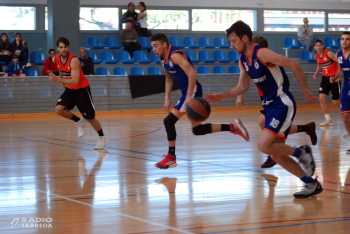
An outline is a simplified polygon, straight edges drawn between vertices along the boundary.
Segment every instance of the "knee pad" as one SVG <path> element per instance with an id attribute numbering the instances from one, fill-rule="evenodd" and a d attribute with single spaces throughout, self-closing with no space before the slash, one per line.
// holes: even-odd
<path id="1" fill-rule="evenodd" d="M 192 129 L 194 135 L 205 135 L 209 133 L 211 133 L 211 124 L 201 124 L 193 128 Z"/>
<path id="2" fill-rule="evenodd" d="M 164 120 L 163 122 L 167 133 L 168 141 L 172 141 L 176 140 L 176 132 L 175 125 L 178 120 L 178 118 L 172 113 L 170 113 Z"/>

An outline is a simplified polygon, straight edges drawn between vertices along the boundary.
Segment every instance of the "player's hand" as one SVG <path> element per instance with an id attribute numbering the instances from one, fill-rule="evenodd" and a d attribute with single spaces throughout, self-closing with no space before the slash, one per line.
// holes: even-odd
<path id="1" fill-rule="evenodd" d="M 166 99 L 164 105 L 164 112 L 167 112 L 169 115 L 170 111 L 170 105 L 173 109 L 174 107 L 170 99 Z"/>
<path id="2" fill-rule="evenodd" d="M 313 76 L 313 79 L 317 79 L 317 75 L 316 72 Z"/>
<path id="3" fill-rule="evenodd" d="M 242 96 L 240 95 L 238 96 L 237 97 L 236 102 L 236 106 L 239 107 L 243 107 L 244 101 Z"/>
<path id="4" fill-rule="evenodd" d="M 191 96 L 187 96 L 183 105 L 184 105 L 185 109 L 187 105 L 190 101 L 192 99 Z"/>
<path id="5" fill-rule="evenodd" d="M 333 83 L 338 82 L 342 79 L 341 78 L 337 78 L 334 76 L 332 77 L 330 77 L 330 83 Z"/>
<path id="6" fill-rule="evenodd" d="M 58 77 L 54 74 L 51 72 L 49 74 L 49 78 L 50 82 L 57 83 L 55 82 L 59 82 L 59 77 Z"/>
<path id="7" fill-rule="evenodd" d="M 60 83 L 60 85 L 62 88 L 66 88 L 66 84 L 62 83 Z"/>
<path id="8" fill-rule="evenodd" d="M 214 103 L 219 101 L 222 100 L 221 93 L 217 93 L 219 94 L 208 94 L 203 97 L 208 101 L 210 105 L 214 104 Z"/>
<path id="9" fill-rule="evenodd" d="M 315 104 L 318 100 L 318 98 L 314 96 L 313 95 L 308 89 L 307 91 L 303 92 L 306 102 L 310 104 Z"/>

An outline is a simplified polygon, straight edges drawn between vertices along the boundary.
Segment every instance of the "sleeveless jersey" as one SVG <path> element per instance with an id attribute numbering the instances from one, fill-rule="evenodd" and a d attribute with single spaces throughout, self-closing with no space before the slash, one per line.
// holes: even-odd
<path id="1" fill-rule="evenodd" d="M 335 75 L 338 69 L 338 65 L 336 62 L 329 58 L 327 54 L 329 50 L 328 49 L 324 49 L 322 58 L 320 57 L 318 52 L 317 51 L 315 58 L 316 56 L 317 64 L 318 62 L 321 66 L 323 71 L 322 74 L 324 76 L 330 77 Z"/>
<path id="2" fill-rule="evenodd" d="M 343 53 L 343 51 L 341 51 L 337 53 L 338 63 L 342 69 L 344 74 L 344 84 L 343 88 L 346 89 L 350 89 L 350 58 L 349 54 L 345 57 Z"/>
<path id="3" fill-rule="evenodd" d="M 69 52 L 66 63 L 63 65 L 61 61 L 61 56 L 60 54 L 56 55 L 55 59 L 55 63 L 56 63 L 59 70 L 62 74 L 65 79 L 72 79 L 71 74 L 71 70 L 72 70 L 70 65 L 72 58 L 76 57 L 74 54 L 70 53 Z M 81 66 L 79 66 L 80 73 L 80 77 L 78 85 L 75 86 L 71 85 L 67 85 L 67 88 L 72 89 L 78 89 L 85 88 L 89 86 L 89 82 L 85 76 L 82 71 Z"/>
<path id="4" fill-rule="evenodd" d="M 191 65 L 193 67 L 192 61 L 188 58 L 184 52 L 180 50 L 176 47 L 169 44 L 168 54 L 167 54 L 165 58 L 163 57 L 160 58 L 161 62 L 165 69 L 167 71 L 171 74 L 176 82 L 179 86 L 182 93 L 186 92 L 188 87 L 188 77 L 186 73 L 181 69 L 181 67 L 174 63 L 171 59 L 171 57 L 174 53 L 178 52 L 182 53 L 187 60 Z M 199 83 L 196 79 L 196 85 L 200 84 Z"/>
<path id="5" fill-rule="evenodd" d="M 251 58 L 251 62 L 247 61 L 247 57 L 244 53 L 240 55 L 240 61 L 241 65 L 246 71 L 253 81 L 258 89 L 259 93 L 263 100 L 263 105 L 267 105 L 276 98 L 284 94 L 289 93 L 289 81 L 287 76 L 283 68 L 275 65 L 273 66 L 269 66 L 260 60 L 257 55 L 258 51 L 265 48 L 258 45 L 254 43 L 252 50 Z"/>

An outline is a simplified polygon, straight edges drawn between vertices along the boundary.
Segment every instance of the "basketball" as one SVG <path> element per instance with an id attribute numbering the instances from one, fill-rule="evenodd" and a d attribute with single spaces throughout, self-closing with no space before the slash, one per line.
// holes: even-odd
<path id="1" fill-rule="evenodd" d="M 198 121 L 202 121 L 206 120 L 209 116 L 211 111 L 211 108 L 208 102 L 204 99 L 200 97 L 198 97 L 193 99 L 187 104 L 186 109 L 187 116 L 192 119 Z"/>

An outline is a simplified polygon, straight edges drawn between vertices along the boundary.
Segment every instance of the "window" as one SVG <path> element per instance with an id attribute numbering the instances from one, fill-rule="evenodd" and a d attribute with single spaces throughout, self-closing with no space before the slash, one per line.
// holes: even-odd
<path id="1" fill-rule="evenodd" d="M 36 28 L 36 8 L 34 7 L 24 7 L 4 6 L 0 6 L 1 18 L 0 29 L 3 30 L 35 30 Z"/>
<path id="2" fill-rule="evenodd" d="M 310 26 L 312 27 L 314 32 L 325 32 L 325 13 L 316 11 L 286 11 L 268 10 L 264 10 L 264 31 L 279 31 L 281 32 L 286 31 L 290 31 L 297 32 L 299 27 L 303 24 L 303 19 L 308 18 Z"/>
<path id="3" fill-rule="evenodd" d="M 328 30 L 333 31 L 349 31 L 350 29 L 350 14 L 346 13 L 329 13 L 328 16 L 328 24 L 329 26 Z"/>
<path id="4" fill-rule="evenodd" d="M 251 27 L 252 31 L 257 31 L 256 16 L 257 15 L 255 10 L 232 10 L 210 9 L 192 9 L 192 31 L 224 31 L 229 28 L 232 24 L 238 20 L 241 20 L 248 24 Z"/>

